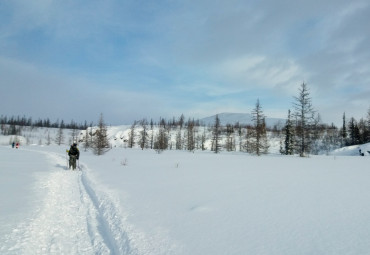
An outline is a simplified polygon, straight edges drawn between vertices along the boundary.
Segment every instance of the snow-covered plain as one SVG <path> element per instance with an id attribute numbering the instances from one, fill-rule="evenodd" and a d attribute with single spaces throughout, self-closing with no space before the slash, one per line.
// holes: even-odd
<path id="1" fill-rule="evenodd" d="M 313 156 L 306 158 L 291 156 L 269 155 L 259 157 L 241 153 L 225 153 L 217 154 L 206 152 L 165 151 L 159 154 L 152 150 L 114 148 L 102 156 L 96 156 L 81 148 L 80 171 L 71 171 L 66 168 L 66 146 L 49 146 L 31 145 L 13 149 L 9 146 L 0 146 L 0 254 L 179 254 L 183 255 L 226 254 L 357 254 L 369 254 L 370 248 L 370 153 L 363 157 L 358 156 L 358 146 L 340 149 L 329 156 Z M 370 144 L 360 146 L 364 152 L 370 149 Z"/>

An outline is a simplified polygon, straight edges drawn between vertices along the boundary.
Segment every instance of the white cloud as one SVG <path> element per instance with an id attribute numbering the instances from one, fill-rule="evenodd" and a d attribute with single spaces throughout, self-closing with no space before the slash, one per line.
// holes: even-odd
<path id="1" fill-rule="evenodd" d="M 129 123 L 136 119 L 144 117 L 158 116 L 169 111 L 164 110 L 167 106 L 164 99 L 157 95 L 149 91 L 135 91 L 135 89 L 130 90 L 126 88 L 112 89 L 109 87 L 113 84 L 103 84 L 82 76 L 78 76 L 59 72 L 52 69 L 41 69 L 34 65 L 7 58 L 0 58 L 0 79 L 2 100 L 0 102 L 1 114 L 12 115 L 25 115 L 37 118 L 42 118 L 63 119 L 67 121 L 73 119 L 79 121 L 96 121 L 102 111 L 106 117 L 107 122 L 116 124 Z"/>
<path id="2" fill-rule="evenodd" d="M 269 56 L 251 55 L 245 56 L 227 60 L 224 62 L 217 65 L 215 69 L 216 70 L 215 74 L 225 80 L 229 80 L 236 86 L 248 90 L 259 88 L 265 89 L 269 88 L 272 89 L 276 88 L 283 89 L 288 93 L 305 79 L 309 78 L 308 74 L 302 71 L 302 69 L 296 62 L 291 59 L 273 59 Z"/>

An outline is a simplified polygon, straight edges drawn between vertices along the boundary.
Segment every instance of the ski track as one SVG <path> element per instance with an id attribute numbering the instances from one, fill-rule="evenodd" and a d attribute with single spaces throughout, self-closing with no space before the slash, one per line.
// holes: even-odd
<path id="1" fill-rule="evenodd" d="M 5 242 L 0 246 L 0 254 L 131 254 L 139 254 L 138 250 L 131 247 L 129 238 L 124 228 L 124 218 L 120 215 L 115 203 L 108 197 L 104 194 L 99 198 L 93 188 L 84 170 L 89 170 L 83 163 L 81 167 L 84 171 L 70 171 L 64 166 L 66 162 L 64 156 L 54 153 L 48 152 L 44 152 L 52 163 L 49 165 L 56 164 L 50 173 L 46 173 L 45 176 L 39 179 L 38 187 L 41 188 L 45 195 L 32 217 L 19 224 L 6 238 Z"/>

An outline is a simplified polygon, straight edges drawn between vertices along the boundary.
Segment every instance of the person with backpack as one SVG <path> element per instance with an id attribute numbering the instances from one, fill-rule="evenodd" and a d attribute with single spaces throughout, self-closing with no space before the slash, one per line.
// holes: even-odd
<path id="1" fill-rule="evenodd" d="M 73 143 L 70 148 L 68 152 L 69 158 L 69 169 L 71 169 L 71 166 L 73 170 L 77 169 L 76 168 L 76 161 L 79 160 L 80 153 L 78 148 L 77 147 L 77 143 Z"/>

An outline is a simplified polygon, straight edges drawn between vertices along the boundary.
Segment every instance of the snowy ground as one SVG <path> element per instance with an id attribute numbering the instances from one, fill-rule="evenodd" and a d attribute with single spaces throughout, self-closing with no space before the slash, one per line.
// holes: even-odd
<path id="1" fill-rule="evenodd" d="M 370 153 L 363 157 L 358 156 L 358 146 L 335 151 L 332 156 L 313 156 L 309 158 L 287 157 L 272 155 L 259 157 L 236 153 L 223 153 L 218 155 L 208 152 L 189 152 L 169 151 L 158 154 L 150 150 L 115 148 L 103 156 L 95 156 L 88 152 L 81 152 L 80 171 L 66 170 L 65 146 L 23 146 L 18 150 L 2 145 L 0 152 L 0 254 L 179 254 L 183 255 L 212 254 L 295 254 L 367 254 L 370 250 L 370 167 Z M 370 150 L 370 144 L 361 146 L 362 151 Z"/>

